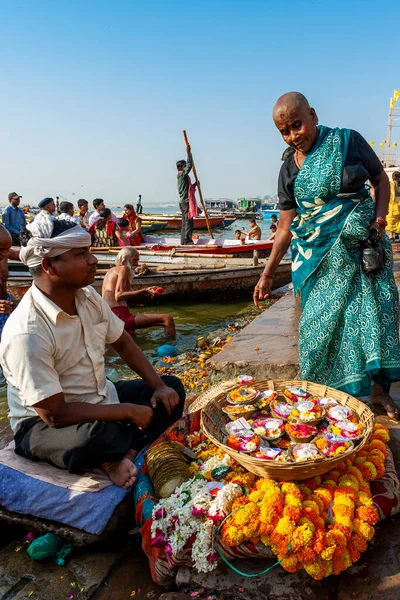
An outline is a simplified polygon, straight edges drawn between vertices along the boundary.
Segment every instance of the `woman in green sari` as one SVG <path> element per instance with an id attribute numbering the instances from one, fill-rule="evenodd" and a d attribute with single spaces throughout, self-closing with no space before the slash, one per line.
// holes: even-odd
<path id="1" fill-rule="evenodd" d="M 318 126 L 317 114 L 302 94 L 291 92 L 278 99 L 273 111 L 274 121 L 284 140 L 293 149 L 281 167 L 278 186 L 280 221 L 271 255 L 254 292 L 254 303 L 268 296 L 277 266 L 292 243 L 292 278 L 295 293 L 301 296 L 302 314 L 299 323 L 299 361 L 303 378 L 334 387 L 356 396 L 371 394 L 372 402 L 383 405 L 390 417 L 397 418 L 397 409 L 390 395 L 390 384 L 400 380 L 400 350 L 398 330 L 399 305 L 390 245 L 385 230 L 390 190 L 388 178 L 378 158 L 363 137 L 353 130 Z M 362 251 L 372 232 L 385 250 L 384 268 L 367 274 L 362 270 Z M 374 189 L 375 202 L 371 197 L 365 184 L 368 179 Z"/>

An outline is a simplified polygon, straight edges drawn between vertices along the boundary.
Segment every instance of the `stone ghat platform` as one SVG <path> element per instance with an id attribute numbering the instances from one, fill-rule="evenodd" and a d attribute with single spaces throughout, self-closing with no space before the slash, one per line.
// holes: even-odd
<path id="1" fill-rule="evenodd" d="M 216 355 L 207 362 L 213 383 L 231 378 L 240 372 L 251 375 L 257 379 L 292 379 L 297 377 L 299 373 L 297 344 L 298 326 L 298 319 L 300 315 L 300 308 L 297 300 L 292 292 L 287 293 L 244 328 Z"/>

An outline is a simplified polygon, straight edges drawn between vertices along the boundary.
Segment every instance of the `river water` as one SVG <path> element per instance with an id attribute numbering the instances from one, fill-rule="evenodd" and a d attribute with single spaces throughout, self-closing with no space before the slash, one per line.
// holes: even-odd
<path id="1" fill-rule="evenodd" d="M 234 324 L 236 320 L 252 311 L 251 293 L 246 296 L 201 301 L 197 299 L 153 304 L 135 308 L 135 312 L 140 313 L 165 312 L 170 314 L 174 317 L 176 324 L 176 340 L 166 340 L 163 328 L 156 328 L 138 331 L 135 340 L 149 358 L 153 364 L 157 363 L 157 349 L 161 344 L 170 343 L 176 347 L 180 354 L 194 349 L 196 341 L 200 336 L 205 337 L 211 332 Z M 128 370 L 112 352 L 108 351 L 106 355 L 106 366 L 115 369 L 123 376 L 129 376 Z M 215 231 L 220 235 L 230 239 L 234 237 L 234 230 L 239 229 L 249 230 L 248 220 L 239 220 L 226 229 Z M 4 418 L 7 413 L 6 388 L 4 380 L 0 379 L 0 418 Z M 267 238 L 270 234 L 270 221 L 258 221 L 263 233 L 262 238 Z M 152 206 L 152 211 L 159 213 L 167 211 L 159 208 L 154 211 Z M 110 207 L 117 212 L 122 209 L 118 207 Z M 176 232 L 171 232 L 173 236 Z"/>

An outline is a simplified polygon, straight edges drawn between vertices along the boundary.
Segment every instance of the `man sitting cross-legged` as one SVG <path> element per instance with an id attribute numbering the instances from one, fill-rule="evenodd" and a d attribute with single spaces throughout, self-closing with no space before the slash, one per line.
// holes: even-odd
<path id="1" fill-rule="evenodd" d="M 142 352 L 124 330 L 124 323 L 115 316 L 101 296 L 90 286 L 95 277 L 97 260 L 90 252 L 90 235 L 78 225 L 60 221 L 56 231 L 64 230 L 55 237 L 32 237 L 21 251 L 21 261 L 28 266 L 33 278 L 33 284 L 7 322 L 4 328 L 0 348 L 0 359 L 8 385 L 8 399 L 16 453 L 29 459 L 43 461 L 78 474 L 98 468 L 103 469 L 115 484 L 127 488 L 134 484 L 136 469 L 132 461 L 136 452 L 157 437 L 181 416 L 185 395 L 182 383 L 175 376 L 160 378 Z M 104 352 L 106 344 L 110 345 L 142 379 L 112 383 L 105 378 Z"/>
<path id="2" fill-rule="evenodd" d="M 134 276 L 135 269 L 139 264 L 139 252 L 134 248 L 130 247 L 126 247 L 119 252 L 115 262 L 116 266 L 108 270 L 104 278 L 102 289 L 102 296 L 112 310 L 125 324 L 125 329 L 130 335 L 134 334 L 135 330 L 157 326 L 163 326 L 166 336 L 175 336 L 175 322 L 171 315 L 163 313 L 145 313 L 134 315 L 130 313 L 127 303 L 127 301 L 137 301 L 144 297 L 153 298 L 157 296 L 156 287 L 149 287 L 138 290 L 131 290 L 131 281 Z"/>

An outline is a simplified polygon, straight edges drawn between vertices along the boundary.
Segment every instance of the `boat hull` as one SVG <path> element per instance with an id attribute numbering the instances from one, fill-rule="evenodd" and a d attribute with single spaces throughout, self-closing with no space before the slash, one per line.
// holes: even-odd
<path id="1" fill-rule="evenodd" d="M 131 285 L 131 290 L 138 290 L 152 286 L 161 287 L 165 290 L 161 300 L 172 300 L 178 298 L 192 299 L 211 297 L 224 297 L 246 295 L 250 296 L 265 266 L 260 264 L 259 266 L 226 268 L 218 269 L 203 269 L 199 271 L 190 271 L 182 273 L 163 273 L 134 278 Z M 20 300 L 31 284 L 31 278 L 27 276 L 9 278 L 8 286 L 9 292 L 15 300 Z M 282 263 L 278 268 L 274 278 L 273 289 L 288 284 L 291 280 L 291 263 Z M 96 290 L 101 293 L 103 277 L 97 276 L 93 285 Z"/>

